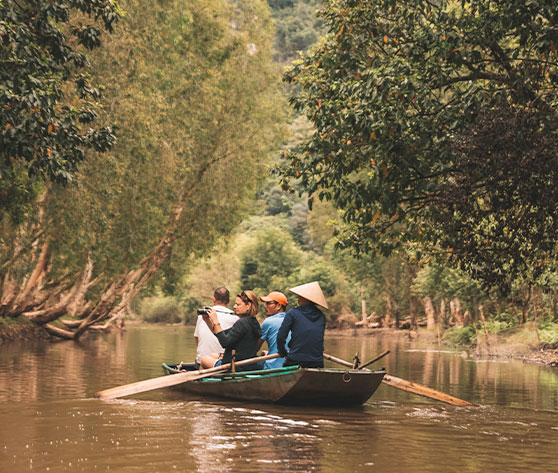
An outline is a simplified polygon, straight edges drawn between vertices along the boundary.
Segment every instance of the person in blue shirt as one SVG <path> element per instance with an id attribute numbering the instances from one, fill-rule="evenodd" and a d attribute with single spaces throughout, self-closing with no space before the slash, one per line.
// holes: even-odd
<path id="1" fill-rule="evenodd" d="M 318 282 L 312 282 L 288 289 L 298 296 L 298 307 L 290 309 L 285 315 L 277 336 L 278 353 L 286 358 L 284 366 L 299 365 L 304 368 L 324 368 L 323 358 L 325 326 L 326 318 L 316 305 L 328 308 L 325 298 Z M 291 331 L 291 339 L 287 347 L 287 338 Z"/>
<path id="2" fill-rule="evenodd" d="M 265 341 L 268 345 L 268 355 L 278 353 L 277 346 L 277 334 L 285 316 L 285 310 L 288 303 L 287 298 L 284 294 L 278 291 L 272 291 L 266 296 L 259 299 L 264 303 L 266 319 L 262 324 L 261 329 L 262 333 L 258 343 L 258 351 Z M 262 369 L 272 369 L 282 367 L 285 361 L 284 357 L 270 360 L 266 360 L 262 365 Z M 290 339 L 290 333 L 287 338 L 287 344 Z"/>

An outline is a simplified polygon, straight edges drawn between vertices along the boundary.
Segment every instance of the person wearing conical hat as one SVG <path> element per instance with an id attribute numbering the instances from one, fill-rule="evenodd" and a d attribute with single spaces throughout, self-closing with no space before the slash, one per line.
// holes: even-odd
<path id="1" fill-rule="evenodd" d="M 326 309 L 328 308 L 325 298 L 318 282 L 317 281 L 294 287 L 288 290 L 298 296 L 298 307 L 288 310 L 277 335 L 278 353 L 283 357 L 287 357 L 284 366 L 300 365 L 305 368 L 323 368 L 324 335 L 326 319 L 322 312 L 318 309 L 318 305 Z M 287 346 L 287 338 L 290 331 L 291 339 Z"/>

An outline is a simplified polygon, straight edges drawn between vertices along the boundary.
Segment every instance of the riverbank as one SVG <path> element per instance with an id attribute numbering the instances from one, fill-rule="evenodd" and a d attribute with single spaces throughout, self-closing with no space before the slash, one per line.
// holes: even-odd
<path id="1" fill-rule="evenodd" d="M 518 359 L 528 363 L 542 364 L 553 367 L 558 367 L 558 348 L 554 346 L 541 346 L 538 340 L 536 331 L 526 328 L 503 334 L 488 334 L 488 337 L 480 335 L 476 346 L 450 346 L 457 351 L 462 350 L 462 356 L 474 358 L 509 358 Z M 333 336 L 346 336 L 350 337 L 365 336 L 384 336 L 392 338 L 400 338 L 420 341 L 429 348 L 449 347 L 444 342 L 439 340 L 437 332 L 425 329 L 414 330 L 400 330 L 392 328 L 345 328 L 341 329 L 327 329 L 326 333 Z"/>
<path id="2" fill-rule="evenodd" d="M 536 351 L 534 350 L 527 354 L 522 357 L 525 362 L 542 364 L 554 367 L 558 367 L 558 350 L 554 349 L 543 349 Z"/>
<path id="3" fill-rule="evenodd" d="M 463 356 L 478 357 L 509 358 L 520 359 L 527 363 L 533 363 L 542 364 L 553 367 L 558 367 L 558 348 L 554 346 L 540 346 L 537 339 L 536 332 L 528 330 L 524 330 L 505 335 L 489 334 L 488 338 L 480 337 L 476 347 L 452 347 L 457 350 L 463 349 Z M 416 331 L 410 330 L 399 330 L 391 328 L 344 328 L 342 329 L 327 329 L 326 333 L 331 336 L 366 337 L 383 336 L 387 337 L 422 341 L 427 346 L 439 348 L 440 344 L 437 333 L 424 329 Z M 45 329 L 30 322 L 24 318 L 7 319 L 0 317 L 0 344 L 10 341 L 46 339 L 56 339 L 47 333 Z"/>
<path id="4" fill-rule="evenodd" d="M 47 332 L 45 329 L 32 323 L 23 317 L 13 318 L 4 318 L 0 317 L 0 344 L 11 341 L 50 339 L 54 339 Z"/>

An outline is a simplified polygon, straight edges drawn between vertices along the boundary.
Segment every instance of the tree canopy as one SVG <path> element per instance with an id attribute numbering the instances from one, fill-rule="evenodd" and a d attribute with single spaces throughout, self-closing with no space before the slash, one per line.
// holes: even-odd
<path id="1" fill-rule="evenodd" d="M 268 8 L 264 1 L 197 0 L 193 2 L 167 0 L 159 2 L 122 0 L 126 13 L 110 44 L 89 54 L 96 79 L 105 84 L 105 120 L 119 125 L 119 141 L 104 155 L 90 149 L 75 174 L 73 185 L 63 186 L 53 182 L 36 205 L 34 214 L 18 227 L 0 226 L 0 277 L 4 290 L 0 314 L 13 316 L 22 314 L 61 336 L 77 339 L 89 325 L 118 314 L 161 268 L 160 281 L 169 288 L 176 284 L 186 261 L 204 255 L 218 239 L 235 228 L 266 171 L 264 165 L 280 139 L 283 100 L 278 92 L 280 73 L 271 59 L 272 31 Z M 84 317 L 75 332 L 53 326 L 50 322 L 66 313 Z M 78 311 L 68 307 L 71 301 L 80 306 Z"/>
<path id="2" fill-rule="evenodd" d="M 511 277 L 524 274 L 533 279 L 556 253 L 555 234 L 558 229 L 558 160 L 558 124 L 556 110 L 558 95 L 558 12 L 552 0 L 451 1 L 334 0 L 325 2 L 321 15 L 329 32 L 319 46 L 295 63 L 284 77 L 293 87 L 292 106 L 312 120 L 316 131 L 306 143 L 288 153 L 288 163 L 280 170 L 286 188 L 300 186 L 315 198 L 333 201 L 342 210 L 346 227 L 339 235 L 340 245 L 353 247 L 357 253 L 379 252 L 386 254 L 412 241 L 421 243 L 415 254 L 420 261 L 423 251 L 452 259 L 488 285 L 508 285 Z"/>
<path id="3" fill-rule="evenodd" d="M 113 145 L 115 136 L 111 126 L 92 126 L 98 116 L 101 87 L 91 81 L 87 52 L 97 48 L 101 45 L 102 28 L 111 33 L 121 14 L 118 2 L 99 0 L 76 1 L 64 0 L 39 1 L 33 0 L 18 1 L 2 0 L 0 6 L 0 105 L 2 109 L 0 116 L 0 209 L 9 211 L 17 219 L 17 212 L 12 210 L 23 202 L 33 200 L 32 182 L 44 180 L 65 183 L 74 178 L 78 163 L 84 161 L 86 150 L 105 151 Z"/>

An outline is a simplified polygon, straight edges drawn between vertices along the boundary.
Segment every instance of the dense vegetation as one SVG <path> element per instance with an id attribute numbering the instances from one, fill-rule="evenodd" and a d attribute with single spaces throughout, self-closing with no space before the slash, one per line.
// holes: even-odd
<path id="1" fill-rule="evenodd" d="M 25 315 L 60 336 L 78 339 L 89 326 L 104 319 L 122 316 L 131 300 L 163 266 L 163 276 L 208 250 L 219 235 L 225 235 L 238 223 L 264 172 L 268 153 L 278 146 L 281 131 L 282 101 L 277 88 L 279 72 L 271 60 L 271 20 L 264 2 L 193 1 L 187 2 L 169 0 L 158 2 L 120 2 L 125 14 L 111 38 L 110 45 L 88 54 L 88 72 L 104 85 L 104 122 L 118 126 L 118 142 L 104 154 L 90 152 L 72 176 L 73 185 L 62 186 L 54 182 L 39 183 L 40 202 L 14 222 L 3 208 L 0 238 L 2 294 L 1 314 L 7 316 Z M 62 327 L 50 323 L 66 313 L 78 318 Z M 70 89 L 60 99 L 63 107 L 75 101 Z M 69 30 L 82 23 L 81 16 L 69 16 Z M 48 21 L 59 29 L 66 28 L 51 14 Z M 16 159 L 9 150 L 1 150 L 7 162 Z M 70 10 L 72 2 L 57 2 Z"/>
<path id="2" fill-rule="evenodd" d="M 0 120 L 0 206 L 3 214 L 9 214 L 12 220 L 20 221 L 25 208 L 36 198 L 34 184 L 46 180 L 65 183 L 73 179 L 79 163 L 83 161 L 87 150 L 105 151 L 111 147 L 116 137 L 111 126 L 92 128 L 98 113 L 101 89 L 93 84 L 87 72 L 87 57 L 84 51 L 90 51 L 101 47 L 102 28 L 111 33 L 121 14 L 117 2 L 46 2 L 32 1 L 19 3 L 11 0 L 0 1 L 0 35 L 2 39 L 0 70 L 0 101 L 2 108 Z"/>
<path id="3" fill-rule="evenodd" d="M 434 2 L 281 0 L 231 2 L 226 0 L 110 2 L 57 0 L 47 2 L 0 0 L 2 49 L 0 67 L 0 159 L 0 317 L 25 317 L 63 337 L 77 339 L 91 325 L 135 311 L 151 321 L 192 321 L 196 306 L 210 304 L 213 288 L 224 283 L 233 293 L 249 288 L 261 293 L 319 279 L 331 307 L 327 315 L 330 326 L 367 325 L 448 329 L 448 340 L 471 344 L 485 331 L 504 331 L 536 320 L 539 341 L 557 341 L 556 210 L 558 131 L 556 118 L 558 18 L 551 1 Z M 280 67 L 291 64 L 280 87 Z M 292 95 L 292 110 L 285 109 L 285 95 Z"/>
<path id="4" fill-rule="evenodd" d="M 490 312 L 512 310 L 518 323 L 546 312 L 554 320 L 557 221 L 556 200 L 558 135 L 556 106 L 558 101 L 557 12 L 552 1 L 465 2 L 455 1 L 405 3 L 390 0 L 366 1 L 326 1 L 321 14 L 328 32 L 318 46 L 292 65 L 285 78 L 294 90 L 292 105 L 312 122 L 315 132 L 300 146 L 293 148 L 280 171 L 284 186 L 306 191 L 312 199 L 330 202 L 340 211 L 343 222 L 337 229 L 338 247 L 351 249 L 366 260 L 372 254 L 400 258 L 410 269 L 412 293 L 444 303 L 437 316 L 443 319 L 444 306 L 452 299 L 463 301 L 459 286 L 446 292 L 447 278 L 458 278 L 460 287 L 475 288 L 475 296 L 469 299 L 469 318 L 474 320 L 482 313 L 479 303 L 491 304 Z M 447 274 L 425 293 L 424 277 Z M 453 316 L 453 323 L 464 324 L 462 316 Z M 424 307 L 427 314 L 434 308 L 429 300 Z"/>

